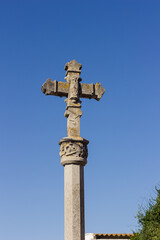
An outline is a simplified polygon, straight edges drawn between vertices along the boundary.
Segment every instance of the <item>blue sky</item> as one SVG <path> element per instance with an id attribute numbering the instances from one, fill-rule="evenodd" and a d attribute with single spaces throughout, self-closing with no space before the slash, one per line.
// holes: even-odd
<path id="1" fill-rule="evenodd" d="M 85 200 L 86 232 L 105 233 L 129 233 L 137 228 L 137 222 L 135 218 L 139 205 L 147 203 L 148 198 L 154 195 L 154 186 L 160 183 L 160 110 L 159 106 L 160 100 L 160 13 L 160 1 L 156 0 L 115 0 L 69 1 L 15 0 L 0 0 L 0 69 L 1 89 L 0 100 L 1 104 L 0 145 L 0 239 L 7 240 L 26 240 L 63 239 L 63 210 L 63 168 L 60 163 L 58 142 L 61 138 L 66 136 L 66 118 L 64 117 L 65 107 L 64 99 L 52 96 L 44 96 L 41 91 L 41 86 L 48 77 L 54 80 L 63 81 L 65 76 L 64 67 L 66 62 L 75 59 L 83 65 L 81 77 L 83 82 L 91 83 L 101 82 L 107 91 L 100 102 L 85 99 L 82 103 L 81 136 L 90 141 L 88 163 L 85 168 Z"/>

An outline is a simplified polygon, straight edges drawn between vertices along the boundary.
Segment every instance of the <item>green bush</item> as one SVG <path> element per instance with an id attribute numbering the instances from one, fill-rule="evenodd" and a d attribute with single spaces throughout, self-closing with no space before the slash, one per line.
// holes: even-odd
<path id="1" fill-rule="evenodd" d="M 136 232 L 134 237 L 130 238 L 133 240 L 160 240 L 160 189 L 156 188 L 156 199 L 154 199 L 150 200 L 148 206 L 144 209 L 139 210 L 137 216 L 140 229 Z"/>

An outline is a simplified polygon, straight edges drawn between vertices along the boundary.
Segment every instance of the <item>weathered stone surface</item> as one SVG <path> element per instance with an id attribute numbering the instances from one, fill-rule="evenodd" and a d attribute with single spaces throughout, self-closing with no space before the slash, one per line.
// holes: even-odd
<path id="1" fill-rule="evenodd" d="M 87 162 L 87 158 L 88 154 L 87 145 L 89 141 L 80 137 L 80 119 L 82 115 L 80 98 L 91 98 L 95 99 L 99 101 L 104 94 L 105 90 L 100 83 L 93 84 L 89 84 L 81 83 L 81 79 L 80 76 L 82 65 L 78 63 L 74 60 L 72 60 L 65 65 L 66 74 L 65 78 L 66 82 L 61 82 L 53 81 L 49 79 L 44 83 L 41 89 L 45 95 L 53 95 L 62 97 L 66 97 L 65 101 L 67 106 L 66 105 L 65 117 L 67 117 L 67 136 L 69 137 L 64 138 L 59 142 L 60 146 L 60 151 L 61 163 L 64 167 L 64 172 L 65 176 L 64 180 L 65 190 L 65 240 L 84 240 L 85 236 L 84 235 L 85 231 L 84 222 L 85 224 L 84 217 L 84 167 Z"/>
<path id="2" fill-rule="evenodd" d="M 80 138 L 73 138 L 65 137 L 67 138 L 63 138 L 59 143 L 60 147 L 60 150 L 61 164 L 64 166 L 68 164 L 78 164 L 83 166 L 86 165 L 87 161 L 88 152 L 87 145 L 89 142 L 89 141 L 85 139 L 78 137 Z"/>
<path id="3" fill-rule="evenodd" d="M 100 83 L 95 84 L 91 83 L 92 84 L 79 83 L 79 86 L 78 86 L 76 87 L 76 91 L 74 90 L 72 91 L 75 91 L 79 97 L 80 98 L 87 98 L 92 99 L 92 98 L 98 101 L 99 101 L 105 92 L 105 90 L 101 85 Z M 52 81 L 51 79 L 47 79 L 45 83 L 43 85 L 41 89 L 44 94 L 47 95 L 53 95 L 63 97 L 67 97 L 69 92 L 69 82 L 62 82 Z M 78 87 L 78 91 L 77 88 L 77 87 Z M 74 86 L 72 87 L 74 88 Z"/>
<path id="4" fill-rule="evenodd" d="M 70 72 L 74 73 L 73 72 L 81 73 L 82 64 L 80 64 L 75 60 L 71 60 L 70 62 L 66 63 L 65 68 L 64 68 L 66 71 L 66 75 Z"/>
<path id="5" fill-rule="evenodd" d="M 68 96 L 69 88 L 69 83 L 63 82 L 52 81 L 51 79 L 47 79 L 45 83 L 43 84 L 41 89 L 44 94 L 47 95 L 53 95 L 62 97 L 62 96 L 66 97 Z"/>
<path id="6" fill-rule="evenodd" d="M 101 85 L 100 83 L 96 83 L 95 86 L 92 82 L 92 84 L 86 84 L 82 83 L 80 84 L 81 86 L 81 90 L 80 95 L 79 93 L 80 98 L 87 98 L 92 99 L 92 98 L 98 101 L 99 101 L 105 92 L 105 90 Z"/>
<path id="7" fill-rule="evenodd" d="M 85 228 L 84 207 L 84 167 L 80 165 L 74 164 L 68 164 L 70 165 L 65 165 L 64 170 L 64 181 L 65 191 L 64 189 L 65 205 L 64 207 L 65 211 L 65 240 L 84 240 L 85 238 Z"/>

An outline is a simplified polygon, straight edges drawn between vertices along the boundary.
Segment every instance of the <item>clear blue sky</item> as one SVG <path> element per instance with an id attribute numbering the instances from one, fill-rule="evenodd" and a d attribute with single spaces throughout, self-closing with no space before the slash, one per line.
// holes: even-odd
<path id="1" fill-rule="evenodd" d="M 83 115 L 81 119 L 81 136 L 90 139 L 88 163 L 85 168 L 85 192 L 86 232 L 105 233 L 131 232 L 136 229 L 137 222 L 134 217 L 138 210 L 138 205 L 146 203 L 148 198 L 154 194 L 154 186 L 160 183 L 160 60 L 160 0 L 96 0 L 88 1 L 21 0 L 0 0 L 0 69 L 1 89 L 0 100 L 1 104 L 0 111 L 1 120 L 0 129 L 0 240 L 49 240 L 56 239 L 63 240 L 64 225 L 63 220 L 63 168 L 60 163 L 58 142 L 61 138 L 66 136 L 66 118 L 64 117 L 65 107 L 64 99 L 52 96 L 44 96 L 41 91 L 41 86 L 48 77 L 54 80 L 63 81 L 65 76 L 64 67 L 66 62 L 75 59 L 83 65 L 81 76 L 84 82 L 91 83 L 101 82 L 107 91 L 99 103 L 94 100 L 83 100 L 82 105 Z"/>

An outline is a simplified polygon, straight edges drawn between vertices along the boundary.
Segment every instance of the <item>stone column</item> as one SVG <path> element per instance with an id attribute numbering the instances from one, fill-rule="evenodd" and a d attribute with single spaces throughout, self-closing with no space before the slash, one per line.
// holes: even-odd
<path id="1" fill-rule="evenodd" d="M 65 211 L 65 240 L 85 240 L 85 228 L 84 205 L 84 167 L 87 162 L 87 158 L 88 152 L 87 148 L 88 140 L 84 139 L 80 137 L 76 138 L 72 138 L 66 137 L 61 140 L 59 144 L 61 145 L 60 149 L 61 163 L 64 167 L 64 195 L 65 201 L 64 199 Z"/>
<path id="2" fill-rule="evenodd" d="M 87 157 L 88 153 L 87 148 L 88 140 L 84 139 L 80 137 L 80 119 L 82 115 L 81 106 L 81 102 L 80 98 L 97 99 L 95 100 L 99 101 L 103 95 L 105 90 L 100 83 L 92 84 L 83 84 L 80 77 L 82 65 L 73 60 L 65 64 L 66 75 L 65 78 L 66 82 L 61 82 L 53 81 L 49 79 L 43 84 L 42 88 L 42 92 L 46 95 L 53 95 L 62 97 L 66 97 L 65 101 L 67 106 L 66 105 L 65 117 L 67 117 L 67 137 L 62 139 L 59 143 L 61 147 L 60 148 L 61 164 L 64 166 L 65 192 L 65 240 L 84 240 L 85 227 L 84 212 L 84 167 L 87 162 Z"/>

